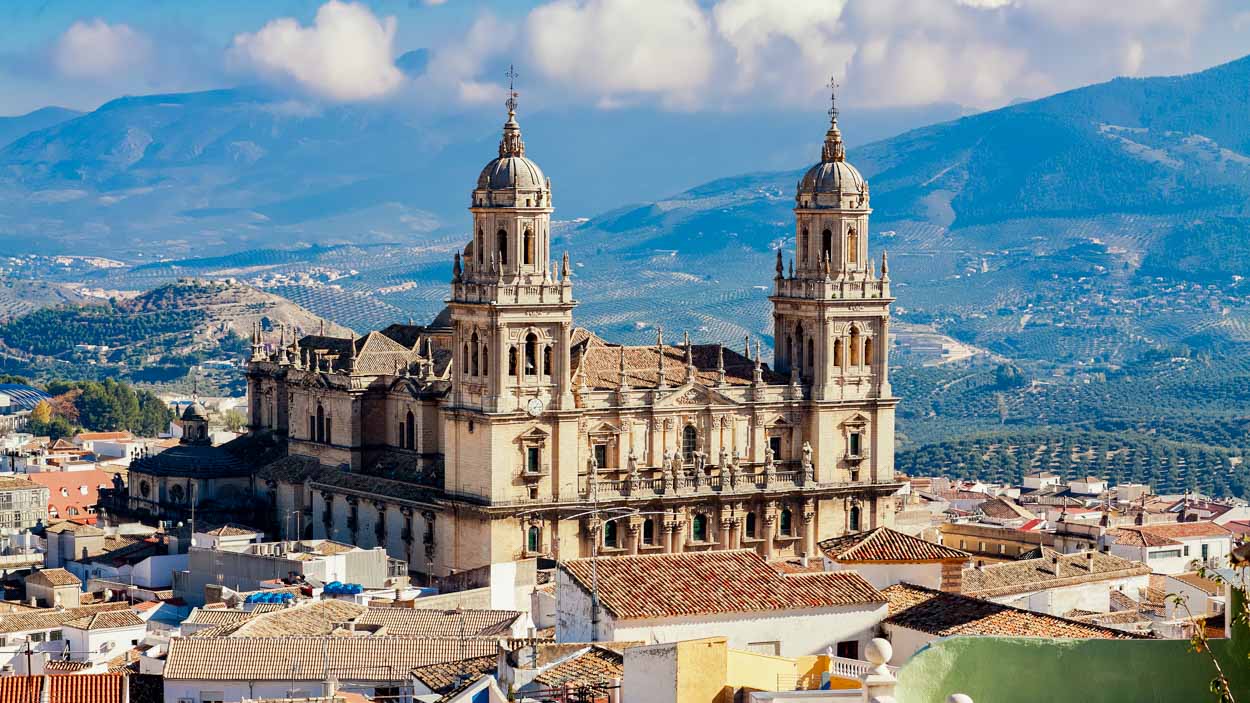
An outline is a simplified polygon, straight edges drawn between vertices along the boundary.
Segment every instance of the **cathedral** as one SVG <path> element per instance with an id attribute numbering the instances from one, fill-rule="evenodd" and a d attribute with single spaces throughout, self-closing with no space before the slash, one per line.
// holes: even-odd
<path id="1" fill-rule="evenodd" d="M 651 346 L 624 346 L 604 339 L 573 321 L 577 303 L 567 255 L 552 259 L 550 224 L 554 206 L 552 183 L 527 153 L 511 99 L 497 156 L 484 166 L 470 197 L 472 239 L 452 261 L 448 305 L 429 325 L 396 325 L 355 338 L 256 332 L 248 372 L 251 434 L 279 437 L 286 455 L 259 468 L 252 481 L 282 537 L 334 538 L 366 547 L 380 546 L 429 580 L 523 558 L 569 559 L 597 554 L 638 554 L 750 548 L 771 559 L 816 555 L 819 540 L 890 524 L 893 512 L 894 411 L 888 365 L 891 292 L 886 258 L 869 259 L 869 184 L 846 159 L 835 107 L 818 161 L 796 185 L 793 256 L 777 253 L 773 292 L 774 364 L 764 364 L 758 339 L 711 345 L 658 335 Z"/>

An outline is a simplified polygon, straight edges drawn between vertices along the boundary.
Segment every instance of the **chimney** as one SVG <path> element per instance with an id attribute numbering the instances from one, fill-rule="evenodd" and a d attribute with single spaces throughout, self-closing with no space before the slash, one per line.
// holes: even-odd
<path id="1" fill-rule="evenodd" d="M 809 559 L 807 553 L 803 552 L 800 557 L 800 565 L 805 569 L 809 567 Z"/>
<path id="2" fill-rule="evenodd" d="M 49 675 L 45 674 L 41 676 L 40 697 L 40 703 L 51 703 L 51 696 L 50 692 L 51 684 L 51 680 Z"/>
<path id="3" fill-rule="evenodd" d="M 1087 569 L 1090 573 L 1094 573 L 1094 567 L 1095 553 L 1092 549 L 1086 553 L 1086 561 Z"/>

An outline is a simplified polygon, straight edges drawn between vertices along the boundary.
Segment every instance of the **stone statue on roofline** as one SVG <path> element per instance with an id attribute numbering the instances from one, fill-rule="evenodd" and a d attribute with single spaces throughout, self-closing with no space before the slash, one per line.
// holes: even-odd
<path id="1" fill-rule="evenodd" d="M 804 483 L 810 482 L 813 478 L 814 473 L 813 466 L 813 450 L 809 441 L 805 440 L 802 446 L 802 471 L 801 478 Z"/>

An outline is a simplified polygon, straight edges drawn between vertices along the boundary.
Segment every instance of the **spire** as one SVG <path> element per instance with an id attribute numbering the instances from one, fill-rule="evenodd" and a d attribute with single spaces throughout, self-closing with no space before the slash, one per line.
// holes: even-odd
<path id="1" fill-rule="evenodd" d="M 776 273 L 776 278 L 782 278 L 784 274 L 784 266 L 782 250 L 780 248 L 777 250 Z"/>
<path id="2" fill-rule="evenodd" d="M 744 357 L 749 359 L 751 355 L 751 349 L 750 334 L 745 335 L 745 346 Z"/>
<path id="3" fill-rule="evenodd" d="M 461 279 L 462 269 L 460 253 L 457 251 L 454 256 L 453 273 L 453 281 L 457 281 Z"/>
<path id="4" fill-rule="evenodd" d="M 626 362 L 625 348 L 623 344 L 620 348 L 619 357 L 619 386 L 621 390 L 626 390 L 630 387 L 628 381 Z"/>
<path id="5" fill-rule="evenodd" d="M 718 381 L 718 385 L 724 385 L 726 379 L 726 375 L 724 363 L 724 344 L 718 344 L 717 365 Z"/>
<path id="6" fill-rule="evenodd" d="M 882 279 L 888 279 L 889 274 L 888 254 L 884 249 L 882 252 L 881 271 Z"/>
<path id="7" fill-rule="evenodd" d="M 515 79 L 518 75 L 511 64 L 506 75 L 509 79 L 509 97 L 505 104 L 508 109 L 508 119 L 503 128 L 503 134 L 499 148 L 499 158 L 524 156 L 525 149 L 519 125 L 515 119 L 518 94 L 514 86 Z"/>
<path id="8" fill-rule="evenodd" d="M 756 340 L 753 373 L 753 385 L 761 385 L 763 381 L 762 366 L 762 361 L 761 344 L 759 340 Z"/>
<path id="9" fill-rule="evenodd" d="M 324 337 L 325 333 L 325 319 L 321 318 L 320 322 L 320 326 L 319 335 Z"/>
<path id="10" fill-rule="evenodd" d="M 837 120 L 839 112 L 836 103 L 836 92 L 838 85 L 836 78 L 831 77 L 828 87 L 831 91 L 831 106 L 828 112 L 831 120 L 822 151 L 822 162 L 829 162 L 843 161 L 845 157 L 845 150 Z"/>
<path id="11" fill-rule="evenodd" d="M 657 328 L 657 343 L 656 341 L 658 356 L 658 387 L 663 388 L 667 386 L 665 371 L 664 356 L 663 331 L 662 326 Z"/>
<path id="12" fill-rule="evenodd" d="M 565 251 L 562 258 L 561 271 L 561 276 L 563 280 L 567 280 L 570 275 L 570 271 L 569 256 L 567 251 Z"/>
<path id="13" fill-rule="evenodd" d="M 356 346 L 357 336 L 353 329 L 350 337 L 349 344 L 348 373 L 355 373 L 357 366 L 357 351 Z"/>

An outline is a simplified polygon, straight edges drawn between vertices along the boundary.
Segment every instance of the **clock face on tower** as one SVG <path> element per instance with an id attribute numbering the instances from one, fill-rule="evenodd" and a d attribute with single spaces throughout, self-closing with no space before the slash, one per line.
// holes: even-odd
<path id="1" fill-rule="evenodd" d="M 529 415 L 536 417 L 542 414 L 544 408 L 544 404 L 542 400 L 538 398 L 531 398 L 526 405 L 526 409 Z"/>

